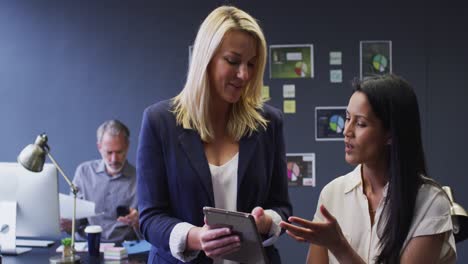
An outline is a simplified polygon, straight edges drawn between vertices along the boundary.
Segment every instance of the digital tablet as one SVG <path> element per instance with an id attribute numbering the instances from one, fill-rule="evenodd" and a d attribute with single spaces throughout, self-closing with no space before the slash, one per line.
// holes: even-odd
<path id="1" fill-rule="evenodd" d="M 211 226 L 224 227 L 228 227 L 232 228 L 233 232 L 239 234 L 241 241 L 241 246 L 239 250 L 222 257 L 225 259 L 248 264 L 266 264 L 267 260 L 260 235 L 257 230 L 254 218 L 251 214 L 226 210 L 217 208 L 205 207 L 203 209 L 206 219 L 206 223 Z"/>

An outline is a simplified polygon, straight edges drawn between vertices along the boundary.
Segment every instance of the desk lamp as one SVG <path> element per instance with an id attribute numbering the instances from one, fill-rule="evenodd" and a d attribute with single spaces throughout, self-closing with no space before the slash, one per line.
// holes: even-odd
<path id="1" fill-rule="evenodd" d="M 460 242 L 468 238 L 468 215 L 465 209 L 460 205 L 454 201 L 453 195 L 450 186 L 444 186 L 442 187 L 447 194 L 451 202 L 451 206 L 450 211 L 452 219 L 453 227 L 453 231 L 456 243 Z"/>
<path id="2" fill-rule="evenodd" d="M 75 242 L 76 203 L 76 199 L 78 191 L 77 187 L 72 183 L 61 168 L 57 163 L 50 153 L 50 148 L 47 143 L 47 135 L 43 133 L 37 136 L 35 143 L 27 146 L 22 150 L 18 157 L 18 162 L 25 168 L 33 172 L 38 172 L 42 171 L 45 162 L 45 158 L 46 154 L 64 178 L 70 187 L 74 197 L 73 217 L 72 222 L 72 234 L 71 245 L 73 253 L 71 257 L 65 258 L 59 257 L 57 256 L 49 258 L 51 263 L 80 263 L 80 257 L 75 254 L 75 250 L 74 246 Z"/>

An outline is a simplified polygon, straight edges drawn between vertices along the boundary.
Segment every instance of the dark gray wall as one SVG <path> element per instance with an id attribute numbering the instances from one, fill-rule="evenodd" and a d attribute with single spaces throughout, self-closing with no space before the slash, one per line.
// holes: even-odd
<path id="1" fill-rule="evenodd" d="M 99 157 L 95 144 L 95 130 L 102 121 L 111 118 L 118 118 L 128 125 L 132 132 L 129 159 L 134 164 L 137 138 L 143 109 L 152 103 L 176 95 L 184 83 L 187 68 L 188 46 L 192 43 L 199 25 L 211 10 L 226 1 L 120 1 L 0 1 L 0 119 L 2 123 L 0 161 L 15 161 L 17 154 L 27 144 L 32 143 L 38 133 L 47 132 L 53 154 L 71 178 L 79 162 Z M 468 208 L 468 196 L 463 192 L 468 186 L 464 165 L 466 157 L 468 126 L 464 121 L 468 113 L 464 103 L 468 97 L 468 50 L 468 38 L 466 32 L 468 12 L 466 8 L 443 6 L 392 6 L 379 3 L 379 7 L 340 1 L 324 4 L 307 1 L 290 1 L 279 4 L 261 0 L 255 1 L 230 1 L 247 11 L 260 20 L 269 44 L 314 44 L 315 60 L 315 78 L 304 80 L 271 80 L 266 73 L 265 83 L 270 86 L 272 98 L 270 104 L 282 109 L 282 85 L 289 82 L 296 85 L 297 115 L 286 115 L 285 123 L 287 152 L 316 152 L 317 188 L 289 188 L 296 215 L 311 218 L 314 213 L 319 192 L 326 183 L 351 169 L 343 160 L 343 142 L 314 142 L 314 106 L 345 105 L 351 93 L 350 80 L 359 74 L 359 40 L 393 40 L 393 70 L 407 79 L 414 85 L 419 99 L 424 131 L 425 148 L 431 175 L 442 184 L 451 186 L 459 203 Z M 284 263 L 303 263 L 308 247 L 283 236 L 278 243 Z M 328 53 L 333 50 L 343 51 L 343 84 L 330 84 L 329 77 Z M 457 244 L 460 263 L 468 262 L 468 243 Z M 60 179 L 61 192 L 69 192 L 65 181 Z"/>

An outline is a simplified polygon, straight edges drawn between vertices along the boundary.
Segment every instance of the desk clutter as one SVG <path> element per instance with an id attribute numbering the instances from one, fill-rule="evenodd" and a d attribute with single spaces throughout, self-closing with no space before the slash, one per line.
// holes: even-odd
<path id="1" fill-rule="evenodd" d="M 151 244 L 145 240 L 141 240 L 139 241 L 124 241 L 122 244 L 122 246 L 126 248 L 128 254 L 138 254 L 148 252 L 151 248 Z"/>
<path id="2" fill-rule="evenodd" d="M 76 242 L 75 245 L 75 251 L 78 252 L 88 252 L 88 247 L 87 242 Z M 110 248 L 115 246 L 115 243 L 100 243 L 100 252 L 104 252 L 106 250 L 104 249 Z M 56 252 L 63 252 L 63 250 L 64 246 L 62 245 L 56 249 Z"/>
<path id="3" fill-rule="evenodd" d="M 104 250 L 104 259 L 107 260 L 117 260 L 124 259 L 128 257 L 128 255 L 127 251 L 125 247 L 109 247 Z"/>
<path id="4" fill-rule="evenodd" d="M 124 241 L 122 244 L 123 248 L 125 249 L 127 254 L 135 254 L 144 253 L 149 251 L 151 247 L 151 244 L 145 240 L 142 240 L 138 241 Z M 75 242 L 75 251 L 78 252 L 88 252 L 88 247 L 87 242 Z M 115 247 L 115 243 L 100 243 L 100 252 L 105 254 L 105 250 L 111 248 L 121 248 L 119 247 Z M 63 252 L 63 244 L 56 249 L 56 252 L 60 252 L 59 253 Z"/>

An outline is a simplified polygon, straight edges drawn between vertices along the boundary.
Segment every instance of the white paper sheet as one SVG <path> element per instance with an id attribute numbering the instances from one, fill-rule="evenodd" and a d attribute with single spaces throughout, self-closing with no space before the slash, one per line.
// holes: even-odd
<path id="1" fill-rule="evenodd" d="M 95 212 L 95 203 L 87 200 L 77 199 L 76 202 L 76 219 L 80 219 L 89 217 L 97 215 Z M 73 218 L 73 200 L 74 200 L 73 196 L 67 195 L 61 193 L 59 194 L 60 210 L 60 218 L 71 219 Z"/>

